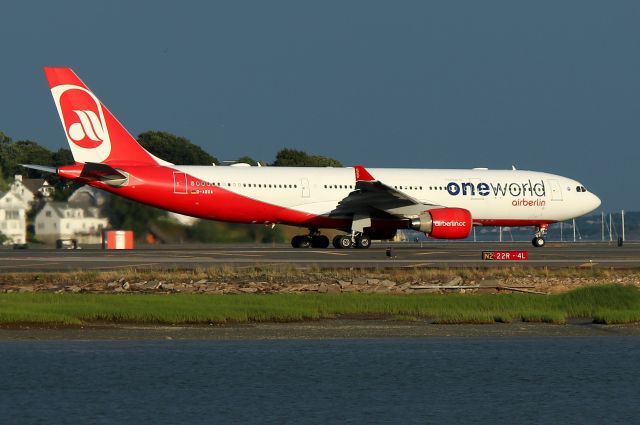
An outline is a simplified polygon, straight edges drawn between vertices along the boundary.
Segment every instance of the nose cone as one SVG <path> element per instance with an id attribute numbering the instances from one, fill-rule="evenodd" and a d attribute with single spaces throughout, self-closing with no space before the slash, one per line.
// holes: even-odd
<path id="1" fill-rule="evenodd" d="M 589 195 L 589 198 L 586 205 L 587 207 L 587 213 L 592 211 L 596 209 L 601 205 L 601 201 L 599 197 L 594 194 L 590 192 L 586 194 Z"/>

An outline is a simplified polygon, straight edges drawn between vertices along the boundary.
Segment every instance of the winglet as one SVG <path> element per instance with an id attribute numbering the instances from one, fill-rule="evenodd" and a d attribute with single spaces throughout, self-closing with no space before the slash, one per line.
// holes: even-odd
<path id="1" fill-rule="evenodd" d="M 355 176 L 356 182 L 361 181 L 373 181 L 377 180 L 366 170 L 366 168 L 360 165 L 357 165 L 354 167 L 355 171 Z"/>

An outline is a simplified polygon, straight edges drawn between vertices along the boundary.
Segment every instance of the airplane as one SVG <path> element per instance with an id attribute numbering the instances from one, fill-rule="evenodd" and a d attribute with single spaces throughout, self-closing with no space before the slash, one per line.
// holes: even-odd
<path id="1" fill-rule="evenodd" d="M 548 173 L 522 170 L 456 169 L 413 169 L 349 167 L 276 167 L 176 165 L 154 156 L 140 145 L 70 68 L 45 67 L 44 71 L 75 163 L 58 167 L 23 164 L 27 167 L 56 174 L 144 204 L 198 218 L 237 223 L 284 224 L 308 229 L 308 233 L 293 237 L 290 244 L 296 248 L 326 248 L 330 245 L 328 237 L 320 233 L 320 229 L 335 229 L 345 232 L 334 237 L 332 243 L 335 248 L 369 248 L 373 239 L 391 239 L 399 229 L 413 229 L 439 239 L 463 239 L 469 236 L 474 226 L 534 226 L 535 232 L 531 243 L 536 247 L 543 247 L 549 224 L 574 218 L 595 210 L 602 201 L 576 180 Z"/>

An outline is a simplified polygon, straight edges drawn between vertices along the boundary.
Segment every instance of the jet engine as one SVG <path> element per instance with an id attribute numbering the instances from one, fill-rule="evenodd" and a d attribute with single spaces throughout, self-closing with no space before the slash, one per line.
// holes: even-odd
<path id="1" fill-rule="evenodd" d="M 462 239 L 468 237 L 472 228 L 472 219 L 469 211 L 461 208 L 436 208 L 424 212 L 417 217 L 410 219 L 409 228 L 423 232 L 433 238 L 448 239 Z"/>

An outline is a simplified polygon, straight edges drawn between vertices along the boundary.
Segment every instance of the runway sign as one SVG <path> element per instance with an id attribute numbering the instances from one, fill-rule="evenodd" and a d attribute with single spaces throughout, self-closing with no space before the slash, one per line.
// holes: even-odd
<path id="1" fill-rule="evenodd" d="M 482 251 L 482 260 L 495 261 L 521 261 L 528 260 L 528 251 Z"/>

